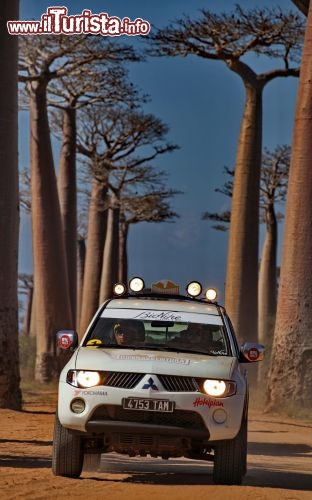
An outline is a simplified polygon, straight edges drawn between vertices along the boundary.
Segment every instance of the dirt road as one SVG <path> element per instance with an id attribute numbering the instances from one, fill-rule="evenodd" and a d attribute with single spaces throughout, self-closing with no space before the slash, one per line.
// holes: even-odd
<path id="1" fill-rule="evenodd" d="M 0 499 L 86 499 L 135 500 L 156 500 L 168 498 L 183 500 L 222 500 L 263 500 L 299 500 L 312 499 L 312 423 L 287 419 L 276 416 L 264 415 L 260 412 L 251 411 L 249 425 L 248 471 L 242 486 L 215 486 L 212 480 L 212 468 L 208 463 L 182 459 L 168 461 L 143 458 L 131 459 L 118 455 L 102 455 L 101 472 L 83 472 L 81 478 L 77 480 L 52 476 L 51 468 L 51 452 L 55 399 L 55 394 L 46 394 L 44 403 L 38 401 L 35 396 L 27 401 L 23 412 L 0 410 Z"/>

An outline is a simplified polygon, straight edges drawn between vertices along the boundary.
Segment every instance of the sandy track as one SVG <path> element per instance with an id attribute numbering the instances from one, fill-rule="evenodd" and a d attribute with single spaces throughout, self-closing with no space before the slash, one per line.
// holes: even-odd
<path id="1" fill-rule="evenodd" d="M 1 427 L 0 432 L 0 485 L 1 499 L 65 499 L 78 498 L 99 499 L 156 500 L 166 497 L 182 500 L 219 499 L 242 500 L 246 499 L 291 500 L 312 500 L 312 423 L 292 420 L 251 411 L 249 425 L 248 471 L 242 486 L 215 486 L 212 480 L 212 468 L 210 464 L 183 459 L 165 461 L 160 459 L 144 458 L 131 459 L 123 456 L 114 454 L 102 456 L 101 468 L 100 472 L 83 472 L 81 478 L 77 480 L 52 476 L 51 468 L 51 453 L 55 400 L 55 394 L 46 394 L 46 402 L 27 401 L 23 412 L 0 410 Z"/>

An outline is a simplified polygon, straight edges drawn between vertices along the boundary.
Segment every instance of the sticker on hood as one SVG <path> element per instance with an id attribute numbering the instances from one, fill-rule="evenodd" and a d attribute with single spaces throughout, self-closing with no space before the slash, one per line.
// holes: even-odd
<path id="1" fill-rule="evenodd" d="M 186 365 L 190 364 L 190 359 L 188 359 L 173 357 L 157 355 L 153 355 L 143 354 L 142 355 L 136 354 L 118 354 L 113 356 L 115 360 L 116 359 L 125 361 L 125 360 L 148 361 L 156 361 L 169 363 L 174 364 L 181 364 Z"/>

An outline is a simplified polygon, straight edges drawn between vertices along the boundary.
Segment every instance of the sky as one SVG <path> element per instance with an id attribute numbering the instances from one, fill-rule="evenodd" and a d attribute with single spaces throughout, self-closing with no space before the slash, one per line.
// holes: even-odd
<path id="1" fill-rule="evenodd" d="M 204 287 L 217 286 L 222 302 L 226 272 L 227 246 L 228 234 L 213 230 L 209 222 L 200 219 L 204 212 L 219 212 L 229 208 L 229 199 L 214 190 L 222 186 L 226 179 L 223 172 L 225 166 L 232 168 L 235 164 L 236 151 L 245 97 L 242 81 L 219 61 L 213 62 L 193 56 L 184 58 L 149 58 L 146 62 L 129 66 L 131 80 L 151 97 L 144 110 L 151 112 L 169 126 L 168 140 L 178 145 L 180 150 L 161 157 L 153 164 L 168 172 L 168 186 L 183 192 L 172 200 L 172 208 L 181 216 L 173 223 L 152 224 L 140 223 L 130 229 L 128 246 L 129 264 L 129 277 L 142 276 L 147 284 L 162 279 L 170 279 L 180 283 L 182 290 L 190 280 L 199 280 Z M 233 10 L 237 3 L 246 8 L 279 6 L 286 10 L 295 8 L 290 0 L 191 0 L 143 0 L 68 0 L 62 3 L 51 3 L 44 0 L 20 0 L 20 20 L 40 19 L 48 7 L 66 5 L 69 15 L 79 14 L 86 8 L 94 14 L 105 12 L 110 16 L 129 17 L 131 21 L 138 18 L 148 21 L 152 27 L 163 27 L 185 13 L 195 19 L 200 17 L 200 9 L 209 9 L 216 12 Z M 272 81 L 264 90 L 263 146 L 272 150 L 278 145 L 291 144 L 294 112 L 298 82 L 296 77 Z M 20 272 L 32 272 L 30 220 L 24 213 L 21 219 L 20 254 Z M 20 117 L 19 148 L 20 168 L 26 167 L 29 162 L 28 118 L 24 112 Z M 255 71 L 261 72 L 267 69 L 259 59 L 249 61 Z M 261 228 L 260 251 L 264 233 Z M 132 40 L 125 36 L 120 41 L 125 42 Z"/>

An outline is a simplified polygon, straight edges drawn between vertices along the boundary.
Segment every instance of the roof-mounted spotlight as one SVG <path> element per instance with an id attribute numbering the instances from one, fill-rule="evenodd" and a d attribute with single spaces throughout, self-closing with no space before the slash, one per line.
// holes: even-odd
<path id="1" fill-rule="evenodd" d="M 125 294 L 126 292 L 126 286 L 122 283 L 116 283 L 113 288 L 113 291 L 115 295 L 121 296 Z"/>
<path id="2" fill-rule="evenodd" d="M 217 290 L 213 288 L 209 288 L 205 293 L 205 296 L 207 300 L 212 301 L 216 300 L 217 296 Z"/>
<path id="3" fill-rule="evenodd" d="M 145 286 L 145 284 L 142 278 L 138 277 L 135 277 L 131 279 L 129 283 L 129 287 L 132 292 L 139 292 L 143 290 Z"/>
<path id="4" fill-rule="evenodd" d="M 192 282 L 191 282 L 187 285 L 186 290 L 189 296 L 194 297 L 198 297 L 202 292 L 202 286 L 199 282 L 195 281 L 194 281 Z"/>

